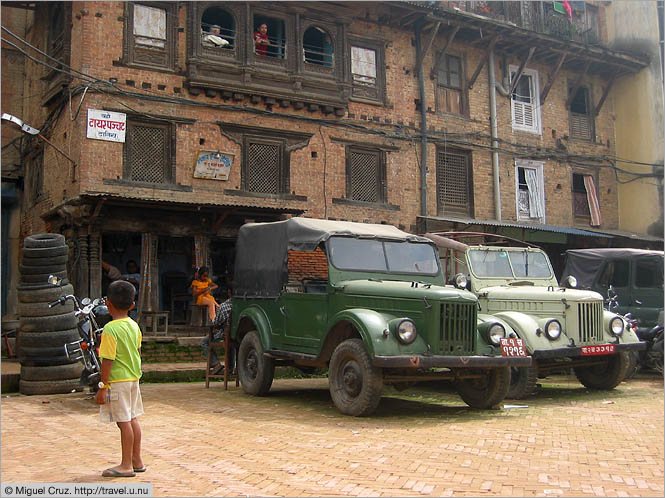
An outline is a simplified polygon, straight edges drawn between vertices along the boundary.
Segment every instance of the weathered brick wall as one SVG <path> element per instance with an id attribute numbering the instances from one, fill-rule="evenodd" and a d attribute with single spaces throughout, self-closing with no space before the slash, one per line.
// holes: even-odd
<path id="1" fill-rule="evenodd" d="M 25 232 L 43 229 L 38 214 L 83 191 L 128 192 L 127 187 L 104 184 L 104 179 L 122 178 L 122 144 L 85 139 L 87 109 L 133 110 L 148 115 L 192 119 L 194 123 L 176 125 L 176 183 L 193 187 L 192 192 L 133 187 L 130 194 L 160 200 L 304 209 L 307 216 L 394 224 L 409 231 L 415 230 L 416 217 L 420 212 L 420 113 L 415 104 L 419 97 L 413 34 L 378 23 L 375 5 L 362 5 L 348 28 L 348 34 L 386 41 L 387 104 L 381 106 L 351 101 L 344 119 L 305 110 L 272 108 L 272 115 L 260 116 L 241 109 L 266 109 L 265 104 L 252 104 L 246 99 L 233 105 L 219 96 L 192 95 L 186 90 L 184 72 L 187 64 L 186 19 L 187 2 L 178 7 L 177 66 L 176 72 L 152 71 L 121 65 L 125 3 L 119 2 L 75 2 L 72 6 L 72 66 L 105 81 L 115 77 L 124 94 L 107 87 L 103 93 L 90 89 L 75 120 L 65 109 L 53 123 L 51 139 L 76 160 L 76 168 L 48 147 L 45 200 L 29 210 L 24 222 Z M 447 36 L 440 34 L 425 60 L 424 71 L 431 142 L 428 149 L 427 212 L 437 214 L 435 146 L 456 146 L 472 151 L 474 215 L 481 220 L 494 218 L 494 198 L 489 137 L 488 69 L 484 68 L 468 95 L 469 117 L 436 114 L 434 99 L 435 81 L 429 78 L 436 53 L 442 49 Z M 217 120 L 276 129 L 289 129 L 312 135 L 306 146 L 291 153 L 290 174 L 291 192 L 307 197 L 307 201 L 227 195 L 223 190 L 241 188 L 241 146 L 220 133 Z M 497 95 L 499 135 L 503 141 L 542 149 L 556 148 L 559 138 L 569 152 L 594 156 L 614 153 L 614 135 L 611 98 L 607 100 L 596 121 L 597 143 L 581 142 L 563 138 L 569 134 L 568 113 L 565 107 L 568 81 L 576 76 L 562 71 L 555 82 L 542 110 L 542 135 L 512 131 L 509 100 Z M 398 148 L 386 153 L 387 201 L 400 209 L 332 203 L 332 199 L 346 197 L 345 146 L 339 139 Z M 546 160 L 546 223 L 568 226 L 573 224 L 571 190 L 573 165 Z M 235 157 L 228 182 L 192 178 L 194 159 L 199 149 L 224 151 Z M 501 199 L 504 220 L 516 220 L 514 152 L 504 145 L 500 158 Z M 605 228 L 617 227 L 616 183 L 611 169 L 600 168 L 598 189 Z M 449 53 L 463 56 L 467 79 L 486 52 L 456 41 Z M 29 95 L 43 91 L 43 68 L 30 64 L 26 79 Z M 194 105 L 138 99 L 126 91 L 149 97 L 182 97 Z M 535 61 L 528 67 L 537 70 L 541 90 L 553 68 Z M 29 100 L 34 124 L 42 122 L 48 110 L 40 107 L 39 99 Z M 43 47 L 45 30 L 34 28 L 29 33 L 29 40 Z M 596 101 L 600 97 L 604 82 L 588 77 Z M 502 54 L 497 54 L 497 79 L 502 75 Z M 518 59 L 508 56 L 505 63 L 519 65 Z M 71 102 L 75 112 L 81 94 Z M 320 120 L 337 120 L 333 126 Z"/>
<path id="2" fill-rule="evenodd" d="M 328 279 L 328 262 L 325 254 L 319 247 L 313 252 L 306 251 L 300 251 L 288 250 L 288 265 L 289 279 L 301 281 L 303 278 L 316 279 Z"/>

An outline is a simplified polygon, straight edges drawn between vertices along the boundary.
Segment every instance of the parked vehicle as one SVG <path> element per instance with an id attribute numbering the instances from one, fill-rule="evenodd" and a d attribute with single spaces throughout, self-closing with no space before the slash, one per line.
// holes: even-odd
<path id="1" fill-rule="evenodd" d="M 242 226 L 237 240 L 234 278 L 232 339 L 239 344 L 238 371 L 243 390 L 252 395 L 265 395 L 271 387 L 276 365 L 294 365 L 300 368 L 327 368 L 331 398 L 341 413 L 354 416 L 370 415 L 378 406 L 384 384 L 402 389 L 417 381 L 446 379 L 452 381 L 465 402 L 474 408 L 490 408 L 501 402 L 508 391 L 511 366 L 528 366 L 531 361 L 506 320 L 478 313 L 478 301 L 472 293 L 445 285 L 434 245 L 428 239 L 403 232 L 392 226 L 296 218 L 272 223 L 253 223 Z"/>
<path id="2" fill-rule="evenodd" d="M 91 299 L 86 297 L 80 301 L 73 295 L 66 295 L 49 304 L 49 307 L 62 305 L 71 300 L 74 304 L 74 313 L 78 320 L 77 326 L 80 336 L 79 340 L 64 344 L 65 354 L 68 359 L 74 361 L 81 361 L 84 367 L 81 373 L 80 382 L 81 386 L 88 386 L 95 392 L 98 388 L 98 384 L 101 379 L 101 364 L 98 354 L 98 350 L 104 325 L 112 319 L 105 304 L 105 299 Z M 56 278 L 49 277 L 49 281 L 54 284 L 58 283 Z"/>
<path id="3" fill-rule="evenodd" d="M 659 316 L 663 311 L 663 251 L 622 248 L 600 248 L 598 249 L 584 249 L 568 250 L 565 254 L 566 260 L 562 276 L 564 280 L 569 276 L 574 276 L 580 289 L 588 289 L 603 294 L 611 287 L 616 294 L 619 305 L 614 311 L 623 315 L 630 313 L 632 317 L 638 321 L 638 333 L 646 333 L 657 325 Z"/>
<path id="4" fill-rule="evenodd" d="M 533 358 L 533 365 L 513 367 L 509 398 L 523 399 L 534 391 L 538 378 L 543 378 L 553 373 L 567 371 L 572 368 L 579 381 L 586 387 L 594 389 L 613 389 L 624 379 L 630 363 L 629 351 L 638 351 L 645 347 L 621 316 L 603 309 L 603 297 L 595 292 L 566 288 L 557 282 L 548 257 L 540 248 L 506 237 L 489 234 L 465 232 L 445 232 L 425 235 L 438 244 L 445 275 L 459 287 L 471 290 L 478 297 L 481 311 L 507 322 L 524 342 L 528 352 Z M 574 287 L 574 279 L 569 279 L 569 286 Z"/>

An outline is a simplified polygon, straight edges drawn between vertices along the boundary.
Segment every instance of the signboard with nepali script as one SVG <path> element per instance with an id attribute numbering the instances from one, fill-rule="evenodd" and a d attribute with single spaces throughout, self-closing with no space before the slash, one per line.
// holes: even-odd
<path id="1" fill-rule="evenodd" d="M 100 110 L 88 109 L 87 124 L 87 138 L 125 143 L 126 121 L 126 114 L 122 113 Z"/>
<path id="2" fill-rule="evenodd" d="M 217 180 L 228 180 L 234 157 L 234 155 L 224 152 L 207 151 L 201 150 L 198 154 L 194 169 L 193 177 Z"/>

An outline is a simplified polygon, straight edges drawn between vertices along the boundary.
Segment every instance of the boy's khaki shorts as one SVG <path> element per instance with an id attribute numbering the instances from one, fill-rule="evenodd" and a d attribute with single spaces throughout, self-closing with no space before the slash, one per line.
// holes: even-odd
<path id="1" fill-rule="evenodd" d="M 107 400 L 106 404 L 100 405 L 100 419 L 104 422 L 130 422 L 131 420 L 144 413 L 138 380 L 134 381 L 116 382 L 110 384 L 110 389 L 107 389 Z"/>

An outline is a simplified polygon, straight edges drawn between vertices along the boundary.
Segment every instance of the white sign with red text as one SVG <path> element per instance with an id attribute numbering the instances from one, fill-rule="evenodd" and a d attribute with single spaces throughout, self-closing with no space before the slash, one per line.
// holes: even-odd
<path id="1" fill-rule="evenodd" d="M 126 114 L 122 113 L 92 109 L 88 109 L 87 124 L 87 138 L 101 140 L 125 143 L 126 121 Z"/>

